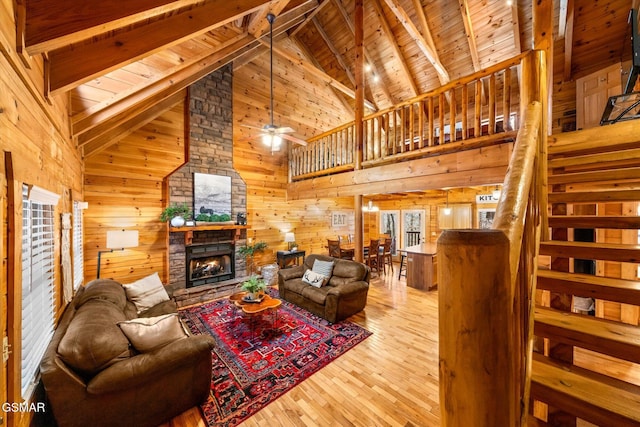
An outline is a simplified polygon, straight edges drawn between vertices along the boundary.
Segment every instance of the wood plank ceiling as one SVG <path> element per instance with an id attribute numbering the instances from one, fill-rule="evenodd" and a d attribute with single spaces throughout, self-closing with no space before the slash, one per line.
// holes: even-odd
<path id="1" fill-rule="evenodd" d="M 236 111 L 243 111 L 234 117 L 234 139 L 241 141 L 255 132 L 243 125 L 262 127 L 269 122 L 269 69 L 267 13 L 272 12 L 278 17 L 274 25 L 274 124 L 293 127 L 298 138 L 307 138 L 352 120 L 354 109 L 354 0 L 139 0 L 123 2 L 116 0 L 25 0 L 18 3 L 18 51 L 25 55 L 45 56 L 46 96 L 70 95 L 73 136 L 87 156 L 96 153 L 145 124 L 176 102 L 175 94 L 215 69 L 233 62 Z M 366 74 L 365 103 L 371 111 L 384 108 L 511 57 L 531 47 L 532 0 L 516 0 L 368 0 L 364 2 L 365 63 L 370 67 Z M 555 68 L 561 67 L 565 82 L 626 58 L 623 49 L 631 0 L 556 0 Z"/>

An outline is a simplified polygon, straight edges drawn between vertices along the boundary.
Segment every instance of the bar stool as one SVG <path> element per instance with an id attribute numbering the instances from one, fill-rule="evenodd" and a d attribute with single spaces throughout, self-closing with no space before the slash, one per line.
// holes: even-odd
<path id="1" fill-rule="evenodd" d="M 399 280 L 401 277 L 402 276 L 406 277 L 406 262 L 405 264 L 406 255 L 405 253 L 401 253 L 401 259 L 398 277 Z"/>

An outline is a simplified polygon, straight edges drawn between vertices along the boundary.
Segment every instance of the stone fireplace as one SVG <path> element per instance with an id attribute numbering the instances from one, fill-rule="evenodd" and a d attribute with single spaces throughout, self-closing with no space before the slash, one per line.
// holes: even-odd
<path id="1" fill-rule="evenodd" d="M 231 177 L 231 216 L 234 220 L 238 213 L 246 213 L 246 185 L 240 176 L 233 168 L 232 115 L 232 66 L 228 65 L 201 79 L 189 88 L 190 103 L 189 154 L 188 162 L 169 177 L 169 202 L 186 203 L 193 207 L 193 173 L 201 173 Z M 218 292 L 219 288 L 229 287 L 238 272 L 245 272 L 245 259 L 237 253 L 237 248 L 245 244 L 246 231 L 243 227 L 215 230 L 195 226 L 194 231 L 184 232 L 171 232 L 169 242 L 169 280 L 168 287 L 175 296 L 191 293 L 200 287 L 214 293 Z"/>

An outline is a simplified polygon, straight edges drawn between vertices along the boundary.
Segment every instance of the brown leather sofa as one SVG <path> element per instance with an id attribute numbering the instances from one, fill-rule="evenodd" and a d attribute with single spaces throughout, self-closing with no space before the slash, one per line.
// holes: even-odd
<path id="1" fill-rule="evenodd" d="M 303 265 L 278 271 L 278 286 L 280 297 L 285 300 L 297 305 L 333 323 L 343 320 L 363 310 L 366 304 L 369 285 L 370 273 L 369 267 L 362 263 L 316 254 L 311 254 L 305 258 Z M 301 281 L 306 269 L 312 270 L 315 260 L 328 261 L 334 262 L 332 274 L 327 285 L 317 288 Z"/>
<path id="2" fill-rule="evenodd" d="M 139 317 L 153 317 L 177 311 L 174 301 L 164 301 L 139 314 L 132 302 L 127 299 L 123 286 L 114 280 L 98 279 L 81 288 L 66 308 L 41 363 L 41 375 L 50 408 L 59 427 L 72 426 L 156 426 L 162 423 L 207 399 L 211 381 L 211 351 L 215 341 L 209 336 L 195 336 L 184 332 L 184 336 L 161 347 L 144 353 L 137 353 L 116 323 Z"/>

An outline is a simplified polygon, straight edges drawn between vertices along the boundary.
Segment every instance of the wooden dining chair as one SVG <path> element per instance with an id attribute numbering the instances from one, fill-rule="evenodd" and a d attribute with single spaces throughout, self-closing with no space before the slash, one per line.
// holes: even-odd
<path id="1" fill-rule="evenodd" d="M 328 239 L 327 242 L 328 242 L 329 256 L 336 258 L 341 258 L 340 249 L 340 242 L 341 241 L 337 240 Z"/>
<path id="2" fill-rule="evenodd" d="M 378 239 L 371 239 L 367 256 L 366 260 L 366 264 L 367 264 L 373 273 L 374 269 L 379 275 L 380 269 L 380 254 L 379 252 L 380 244 Z"/>
<path id="3" fill-rule="evenodd" d="M 386 276 L 386 267 L 388 264 L 392 273 L 394 272 L 393 261 L 391 249 L 392 243 L 392 239 L 388 238 L 385 238 L 381 257 L 381 262 L 383 267 L 383 271 Z"/>

